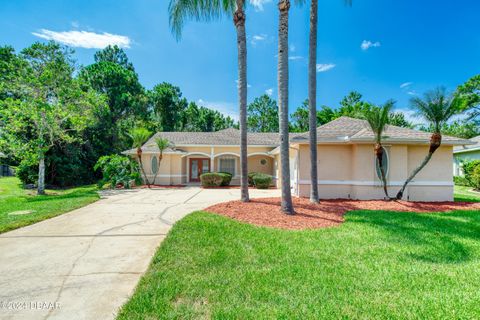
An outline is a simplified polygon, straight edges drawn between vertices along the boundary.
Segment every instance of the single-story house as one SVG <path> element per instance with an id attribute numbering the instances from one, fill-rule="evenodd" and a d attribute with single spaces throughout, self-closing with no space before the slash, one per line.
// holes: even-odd
<path id="1" fill-rule="evenodd" d="M 384 198 L 373 149 L 373 134 L 366 121 L 347 117 L 341 117 L 317 128 L 318 180 L 320 198 L 377 199 Z M 233 173 L 232 184 L 239 184 L 240 173 L 239 154 L 240 131 L 236 129 L 231 128 L 214 132 L 162 132 L 156 134 L 142 146 L 144 167 L 150 181 L 159 169 L 155 184 L 170 185 L 198 183 L 202 173 L 219 171 Z M 390 193 L 394 195 L 412 170 L 419 165 L 428 152 L 429 147 L 430 133 L 393 126 L 387 126 L 384 139 L 386 172 Z M 454 146 L 469 145 L 470 141 L 444 135 L 442 145 L 435 153 L 431 161 L 418 175 L 406 190 L 405 197 L 413 201 L 453 201 L 453 180 L 451 166 Z M 248 133 L 248 164 L 249 172 L 260 172 L 272 175 L 280 188 L 280 173 L 279 133 Z M 309 133 L 290 135 L 290 156 L 291 188 L 295 196 L 308 197 L 310 188 L 310 176 Z M 157 164 L 159 152 L 154 140 L 160 137 L 168 139 L 174 145 L 165 151 L 160 169 Z M 123 153 L 136 158 L 136 149 L 124 151 Z"/>
<path id="2" fill-rule="evenodd" d="M 465 145 L 455 146 L 453 149 L 453 156 L 454 154 L 453 163 L 453 172 L 454 176 L 463 176 L 462 163 L 466 161 L 480 160 L 480 136 L 470 139 L 474 144 L 469 145 Z"/>

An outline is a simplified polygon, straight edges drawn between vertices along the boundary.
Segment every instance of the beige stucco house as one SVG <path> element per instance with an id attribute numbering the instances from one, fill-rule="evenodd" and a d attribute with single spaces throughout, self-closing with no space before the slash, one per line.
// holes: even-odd
<path id="1" fill-rule="evenodd" d="M 384 197 L 373 151 L 373 134 L 364 120 L 342 117 L 317 128 L 318 147 L 318 185 L 321 198 L 380 199 Z M 159 169 L 155 183 L 163 185 L 174 185 L 198 183 L 200 173 L 221 171 L 233 173 L 232 184 L 239 184 L 240 173 L 239 154 L 240 132 L 236 129 L 226 129 L 216 132 L 164 132 L 155 134 L 142 148 L 144 166 L 149 179 L 153 179 L 155 171 Z M 388 125 L 385 135 L 384 144 L 386 150 L 387 176 L 390 193 L 394 195 L 408 175 L 423 159 L 428 152 L 430 133 Z M 414 201 L 453 201 L 452 159 L 454 146 L 467 145 L 473 143 L 468 140 L 444 136 L 442 146 L 437 150 L 429 164 L 421 171 L 408 188 L 404 198 Z M 249 172 L 260 172 L 272 175 L 278 187 L 280 175 L 279 137 L 278 133 L 248 133 L 248 162 Z M 309 197 L 310 184 L 309 173 L 310 167 L 308 134 L 290 134 L 290 152 L 291 186 L 294 196 Z M 159 152 L 154 140 L 159 137 L 166 138 L 175 146 L 166 150 L 160 168 L 156 168 Z M 132 149 L 123 153 L 136 158 L 136 150 Z"/>

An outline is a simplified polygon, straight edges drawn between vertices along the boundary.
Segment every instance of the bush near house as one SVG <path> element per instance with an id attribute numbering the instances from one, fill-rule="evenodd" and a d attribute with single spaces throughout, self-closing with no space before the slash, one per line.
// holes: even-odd
<path id="1" fill-rule="evenodd" d="M 253 177 L 257 174 L 259 173 L 256 172 L 252 172 L 248 173 L 248 182 L 249 186 L 254 186 L 254 184 Z"/>
<path id="2" fill-rule="evenodd" d="M 103 177 L 97 184 L 100 188 L 107 184 L 109 184 L 112 189 L 119 185 L 123 186 L 125 188 L 130 188 L 133 180 L 137 184 L 141 184 L 141 179 L 139 171 L 138 163 L 125 156 L 115 155 L 111 155 L 109 156 L 104 156 L 99 159 L 94 167 L 95 170 L 101 170 Z"/>
<path id="3" fill-rule="evenodd" d="M 457 186 L 469 186 L 469 181 L 463 176 L 454 176 L 454 184 Z"/>
<path id="4" fill-rule="evenodd" d="M 217 173 L 211 172 L 213 173 L 205 173 L 200 176 L 201 183 L 202 187 L 217 187 L 221 186 L 224 179 L 223 175 Z"/>
<path id="5" fill-rule="evenodd" d="M 480 160 L 472 160 L 474 161 L 470 161 L 463 163 L 463 169 L 465 178 L 468 183 L 468 186 L 478 189 L 480 188 L 479 174 L 475 174 L 476 170 L 480 171 Z"/>
<path id="6" fill-rule="evenodd" d="M 258 173 L 253 176 L 253 182 L 256 188 L 259 189 L 268 189 L 272 182 L 272 176 L 265 174 Z"/>
<path id="7" fill-rule="evenodd" d="M 218 172 L 222 177 L 222 181 L 221 186 L 229 186 L 231 182 L 233 175 L 227 172 Z"/>

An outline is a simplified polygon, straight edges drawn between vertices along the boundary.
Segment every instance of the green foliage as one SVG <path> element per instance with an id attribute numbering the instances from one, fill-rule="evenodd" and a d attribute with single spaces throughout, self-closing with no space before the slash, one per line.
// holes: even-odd
<path id="1" fill-rule="evenodd" d="M 258 173 L 254 175 L 253 176 L 252 178 L 254 186 L 258 189 L 268 189 L 270 186 L 272 182 L 272 176 L 271 176 L 267 174 Z"/>
<path id="2" fill-rule="evenodd" d="M 94 170 L 101 170 L 103 177 L 98 183 L 99 187 L 103 187 L 105 184 L 109 184 L 111 188 L 115 188 L 118 184 L 126 188 L 130 188 L 132 180 L 136 184 L 140 184 L 141 182 L 138 165 L 138 163 L 132 160 L 128 157 L 116 155 L 111 155 L 109 156 L 102 156 L 94 166 Z"/>
<path id="3" fill-rule="evenodd" d="M 182 94 L 180 88 L 169 83 L 164 82 L 154 87 L 149 93 L 150 104 L 159 122 L 159 130 L 168 132 L 173 131 L 181 131 L 183 126 L 182 121 L 179 121 L 178 116 L 184 113 L 188 103 L 186 99 L 182 98 Z"/>
<path id="4" fill-rule="evenodd" d="M 467 139 L 469 139 L 480 135 L 480 126 L 477 121 L 465 119 L 461 121 L 457 120 L 450 123 L 444 123 L 441 127 L 441 132 L 447 135 Z M 433 132 L 435 127 L 431 124 L 428 126 L 424 126 L 420 127 L 420 130 L 428 132 Z"/>
<path id="5" fill-rule="evenodd" d="M 129 60 L 126 54 L 123 49 L 122 49 L 116 45 L 112 46 L 110 45 L 105 48 L 99 51 L 94 54 L 94 59 L 96 63 L 103 62 L 101 61 L 111 62 L 116 64 L 126 69 L 134 72 L 135 70 L 132 63 Z"/>
<path id="6" fill-rule="evenodd" d="M 454 181 L 454 184 L 457 186 L 468 186 L 470 185 L 468 180 L 463 176 L 455 176 L 453 177 Z"/>
<path id="7" fill-rule="evenodd" d="M 474 169 L 472 174 L 471 177 L 471 185 L 474 189 L 479 190 L 480 190 L 480 165 L 477 165 Z"/>
<path id="8" fill-rule="evenodd" d="M 247 106 L 247 127 L 250 132 L 279 132 L 279 124 L 278 107 L 276 101 L 271 98 L 266 94 L 256 98 L 252 103 Z"/>
<path id="9" fill-rule="evenodd" d="M 226 115 L 226 117 L 219 112 L 202 106 L 199 106 L 192 101 L 184 112 L 176 117 L 182 121 L 182 131 L 201 132 L 211 132 L 233 127 L 237 126 L 233 119 Z"/>
<path id="10" fill-rule="evenodd" d="M 221 186 L 229 186 L 231 182 L 232 178 L 233 177 L 231 173 L 225 172 L 218 172 L 218 174 L 222 176 L 222 181 Z"/>
<path id="11" fill-rule="evenodd" d="M 477 183 L 476 183 L 474 175 L 475 171 L 479 166 L 480 168 L 480 160 L 474 160 L 472 161 L 466 161 L 462 163 L 462 167 L 464 174 L 464 176 L 467 181 L 469 186 L 473 187 L 477 187 Z"/>
<path id="12" fill-rule="evenodd" d="M 450 96 L 446 93 L 446 89 L 442 86 L 426 92 L 423 98 L 419 97 L 413 97 L 410 101 L 411 106 L 416 112 L 418 116 L 426 120 L 435 133 L 440 133 L 443 126 L 456 114 L 462 111 L 463 101 L 459 96 Z"/>
<path id="13" fill-rule="evenodd" d="M 457 90 L 456 95 L 461 97 L 465 102 L 462 106 L 462 110 L 467 112 L 470 120 L 477 120 L 477 125 L 479 120 L 478 119 L 480 116 L 480 75 L 476 75 L 471 78 L 463 84 L 458 87 Z"/>
<path id="14" fill-rule="evenodd" d="M 217 187 L 221 186 L 224 180 L 224 175 L 217 173 L 215 173 L 211 172 L 213 173 L 205 173 L 201 175 L 200 174 L 201 185 L 204 187 Z"/>
<path id="15" fill-rule="evenodd" d="M 131 137 L 132 141 L 132 146 L 135 148 L 141 148 L 146 141 L 150 138 L 151 134 L 151 132 L 145 128 L 139 127 L 130 130 L 129 135 Z"/>
<path id="16" fill-rule="evenodd" d="M 363 116 L 368 123 L 375 136 L 375 140 L 377 143 L 381 143 L 385 129 L 386 125 L 388 124 L 391 111 L 394 106 L 395 102 L 393 101 L 389 101 L 382 106 L 371 106 L 365 110 Z"/>
<path id="17" fill-rule="evenodd" d="M 254 184 L 253 177 L 257 174 L 259 173 L 255 172 L 249 172 L 248 175 L 248 185 L 250 186 L 254 186 Z"/>

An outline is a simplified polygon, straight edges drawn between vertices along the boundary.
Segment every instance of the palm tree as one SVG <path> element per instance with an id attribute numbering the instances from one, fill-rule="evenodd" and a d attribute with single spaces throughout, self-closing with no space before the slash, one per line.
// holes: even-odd
<path id="1" fill-rule="evenodd" d="M 392 99 L 380 107 L 374 106 L 369 110 L 365 112 L 364 116 L 374 134 L 375 145 L 374 149 L 376 157 L 376 161 L 379 168 L 384 191 L 386 197 L 390 200 L 390 196 L 388 194 L 386 176 L 383 160 L 384 152 L 385 151 L 382 145 L 382 141 L 384 132 L 389 120 L 389 116 L 392 109 L 395 103 Z"/>
<path id="2" fill-rule="evenodd" d="M 281 208 L 284 213 L 291 215 L 295 214 L 292 201 L 290 181 L 289 154 L 288 102 L 289 95 L 288 90 L 289 75 L 288 56 L 288 24 L 290 4 L 290 0 L 279 0 L 278 7 L 280 12 L 279 19 L 278 62 L 278 83 L 279 105 L 280 156 L 281 166 Z"/>
<path id="3" fill-rule="evenodd" d="M 317 137 L 316 133 L 317 127 L 316 92 L 317 82 L 317 73 L 316 69 L 317 59 L 317 42 L 318 20 L 318 0 L 311 0 L 310 15 L 309 55 L 308 74 L 309 127 L 309 136 L 310 158 L 311 163 L 310 170 L 311 183 L 310 198 L 311 203 L 319 203 L 318 184 L 317 151 Z M 345 5 L 351 5 L 352 0 L 345 0 Z"/>
<path id="4" fill-rule="evenodd" d="M 171 147 L 171 144 L 169 140 L 167 139 L 162 138 L 158 138 L 154 140 L 159 150 L 158 165 L 157 171 L 155 173 L 153 179 L 153 184 L 155 184 L 155 182 L 157 175 L 160 170 L 161 160 L 162 162 L 163 157 L 163 153 L 167 148 Z"/>
<path id="5" fill-rule="evenodd" d="M 436 89 L 426 92 L 423 99 L 419 97 L 412 98 L 410 102 L 411 106 L 417 111 L 417 115 L 422 117 L 429 123 L 433 130 L 430 140 L 429 152 L 420 165 L 415 169 L 413 171 L 404 183 L 402 187 L 396 195 L 396 199 L 398 200 L 402 199 L 405 190 L 407 186 L 421 170 L 425 167 L 432 157 L 434 153 L 441 145 L 442 140 L 441 127 L 445 124 L 456 114 L 460 111 L 464 100 L 458 96 L 448 96 L 444 87 L 438 87 Z"/>
<path id="6" fill-rule="evenodd" d="M 315 203 L 319 203 L 318 184 L 317 151 L 317 118 L 316 101 L 317 73 L 316 69 L 317 59 L 317 41 L 318 19 L 318 0 L 311 0 L 310 17 L 309 53 L 308 76 L 308 91 L 309 113 L 309 136 L 310 158 L 311 163 L 310 170 L 311 185 L 310 196 L 310 202 Z"/>
<path id="7" fill-rule="evenodd" d="M 198 21 L 203 20 L 207 21 L 218 18 L 225 14 L 229 15 L 233 14 L 233 21 L 236 29 L 237 39 L 238 63 L 238 87 L 240 120 L 240 150 L 241 172 L 241 201 L 245 202 L 249 201 L 248 183 L 247 146 L 247 54 L 245 25 L 246 17 L 244 10 L 245 4 L 245 0 L 205 0 L 201 1 L 197 0 L 170 0 L 169 8 L 170 24 L 174 33 L 178 37 L 180 37 L 185 18 L 192 18 Z"/>
<path id="8" fill-rule="evenodd" d="M 145 183 L 150 187 L 150 184 L 147 176 L 144 169 L 142 159 L 142 153 L 143 153 L 141 148 L 146 141 L 148 140 L 151 135 L 150 131 L 144 128 L 140 127 L 139 128 L 135 128 L 131 130 L 129 134 L 133 142 L 133 148 L 136 148 L 137 155 L 140 168 L 143 175 L 145 179 Z"/>

